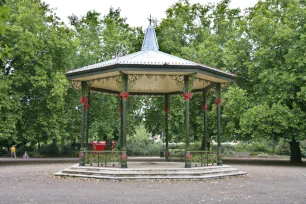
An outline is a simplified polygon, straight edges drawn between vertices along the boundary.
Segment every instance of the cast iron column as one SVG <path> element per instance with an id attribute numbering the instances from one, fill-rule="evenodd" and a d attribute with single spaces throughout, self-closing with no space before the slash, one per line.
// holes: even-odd
<path id="1" fill-rule="evenodd" d="M 204 150 L 206 151 L 208 149 L 207 146 L 207 112 L 208 108 L 207 101 L 207 91 L 205 88 L 203 91 L 203 104 L 204 120 L 204 136 L 203 140 L 204 144 Z"/>
<path id="2" fill-rule="evenodd" d="M 122 150 L 123 145 L 122 141 L 123 141 L 122 137 L 123 139 L 123 130 L 122 132 L 123 124 L 123 104 L 121 96 L 120 98 L 120 119 L 121 123 L 120 130 L 120 149 Z"/>
<path id="3" fill-rule="evenodd" d="M 165 130 L 166 144 L 165 157 L 167 160 L 169 155 L 168 146 L 168 115 L 170 110 L 169 107 L 169 95 L 165 95 L 165 111 L 164 109 L 165 113 Z"/>
<path id="4" fill-rule="evenodd" d="M 123 83 L 123 92 L 119 93 L 122 98 L 122 137 L 121 156 L 121 168 L 127 168 L 127 157 L 126 138 L 126 128 L 127 110 L 126 111 L 127 103 L 127 99 L 129 95 L 128 90 L 128 75 L 124 74 L 122 79 Z"/>
<path id="5" fill-rule="evenodd" d="M 91 104 L 90 92 L 90 88 L 91 87 L 87 86 L 88 90 L 87 94 L 88 98 L 88 102 L 85 106 L 86 112 L 86 134 L 85 145 L 86 143 L 85 148 L 86 151 L 88 147 L 89 135 L 89 115 L 90 117 L 89 113 L 90 109 L 89 111 Z"/>
<path id="6" fill-rule="evenodd" d="M 189 77 L 190 76 L 184 76 L 184 94 L 183 94 L 185 101 L 185 119 L 186 137 L 186 146 L 185 163 L 185 168 L 191 168 L 191 160 L 189 142 L 190 144 L 190 133 L 189 128 L 190 130 L 189 119 L 189 101 L 192 95 L 192 93 L 189 93 L 188 87 Z"/>
<path id="7" fill-rule="evenodd" d="M 218 160 L 217 165 L 223 166 L 221 155 L 221 143 L 220 139 L 221 129 L 221 113 L 220 115 L 221 109 L 221 91 L 221 84 L 219 83 L 217 84 L 216 85 L 216 99 L 215 99 L 217 110 L 217 156 Z"/>
<path id="8" fill-rule="evenodd" d="M 87 83 L 84 81 L 82 81 L 81 84 L 81 96 L 80 100 L 82 104 L 81 107 L 82 107 L 81 110 L 82 115 L 81 122 L 81 143 L 79 159 L 79 166 L 85 166 L 85 156 L 83 151 L 85 151 L 84 146 L 85 127 L 85 105 L 87 101 L 86 97 L 85 96 L 86 87 Z"/>

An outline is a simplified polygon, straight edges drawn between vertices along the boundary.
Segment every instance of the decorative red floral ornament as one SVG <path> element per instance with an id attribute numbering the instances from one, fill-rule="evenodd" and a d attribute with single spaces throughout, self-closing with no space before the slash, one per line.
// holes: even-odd
<path id="1" fill-rule="evenodd" d="M 222 102 L 222 100 L 220 99 L 215 99 L 215 103 L 218 105 L 220 105 Z"/>
<path id="2" fill-rule="evenodd" d="M 80 100 L 80 101 L 83 105 L 87 104 L 88 100 L 89 99 L 85 97 L 81 97 Z"/>
<path id="3" fill-rule="evenodd" d="M 79 157 L 80 159 L 84 157 L 84 156 L 83 152 L 79 152 Z"/>
<path id="4" fill-rule="evenodd" d="M 164 111 L 165 113 L 169 113 L 170 112 L 170 108 L 165 108 Z"/>
<path id="5" fill-rule="evenodd" d="M 91 104 L 86 104 L 85 107 L 86 111 L 87 109 L 88 111 L 91 106 Z"/>
<path id="6" fill-rule="evenodd" d="M 187 152 L 186 155 L 186 159 L 188 160 L 192 159 L 191 158 L 190 152 Z"/>
<path id="7" fill-rule="evenodd" d="M 205 111 L 207 111 L 209 106 L 206 104 L 203 106 L 202 105 L 202 109 Z"/>
<path id="8" fill-rule="evenodd" d="M 121 92 L 120 95 L 121 96 L 123 101 L 126 101 L 129 96 L 129 93 L 127 92 Z"/>
<path id="9" fill-rule="evenodd" d="M 192 93 L 184 93 L 181 95 L 183 95 L 185 100 L 188 101 L 189 101 L 192 96 Z"/>
<path id="10" fill-rule="evenodd" d="M 123 151 L 121 154 L 121 159 L 122 161 L 126 160 L 126 155 Z"/>

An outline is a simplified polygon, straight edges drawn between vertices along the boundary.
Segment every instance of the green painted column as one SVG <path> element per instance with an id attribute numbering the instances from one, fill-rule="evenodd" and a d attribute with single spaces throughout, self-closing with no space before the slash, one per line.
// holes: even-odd
<path id="1" fill-rule="evenodd" d="M 203 91 L 203 105 L 204 121 L 204 135 L 203 139 L 204 147 L 205 152 L 208 148 L 207 145 L 207 137 L 208 139 L 207 132 L 207 127 L 208 129 L 207 122 L 207 112 L 208 108 L 207 101 L 207 91 L 205 88 Z"/>
<path id="2" fill-rule="evenodd" d="M 122 133 L 123 123 L 123 104 L 121 96 L 120 98 L 120 119 L 121 123 L 120 130 L 120 149 L 122 150 L 123 145 L 122 140 L 123 142 L 123 133 L 122 135 L 123 131 Z"/>
<path id="3" fill-rule="evenodd" d="M 88 100 L 88 102 L 86 106 L 85 104 L 86 114 L 86 130 L 85 149 L 88 150 L 87 147 L 88 149 L 89 135 L 89 124 L 90 126 L 89 120 L 90 114 L 91 100 L 90 91 L 90 87 L 88 86 L 87 96 Z"/>
<path id="4" fill-rule="evenodd" d="M 87 83 L 84 81 L 82 81 L 81 84 L 81 98 L 80 100 L 82 104 L 81 107 L 81 118 L 82 116 L 81 121 L 81 145 L 79 159 L 79 166 L 85 166 L 85 156 L 83 152 L 84 150 L 84 146 L 85 128 L 85 106 L 86 102 L 85 95 Z"/>
<path id="5" fill-rule="evenodd" d="M 190 149 L 189 145 L 190 141 L 190 132 L 189 115 L 189 102 L 192 95 L 192 93 L 189 93 L 188 86 L 189 80 L 189 76 L 184 76 L 184 94 L 183 94 L 185 101 L 185 120 L 186 138 L 186 145 L 185 162 L 185 168 L 191 168 L 191 162 Z"/>
<path id="6" fill-rule="evenodd" d="M 164 109 L 165 113 L 165 135 L 166 139 L 165 143 L 166 141 L 165 157 L 167 160 L 169 156 L 168 140 L 169 142 L 168 129 L 168 117 L 170 109 L 169 108 L 169 95 L 165 95 L 165 111 Z"/>
<path id="7" fill-rule="evenodd" d="M 122 79 L 123 83 L 123 92 L 119 93 L 122 98 L 122 130 L 121 155 L 121 168 L 127 168 L 127 157 L 126 138 L 126 131 L 127 113 L 127 100 L 129 95 L 128 90 L 128 75 L 124 74 Z"/>
<path id="8" fill-rule="evenodd" d="M 216 85 L 216 99 L 215 99 L 217 110 L 217 156 L 218 160 L 217 165 L 222 166 L 223 164 L 221 154 L 221 141 L 220 137 L 221 131 L 221 98 L 221 84 L 219 83 L 217 84 Z"/>

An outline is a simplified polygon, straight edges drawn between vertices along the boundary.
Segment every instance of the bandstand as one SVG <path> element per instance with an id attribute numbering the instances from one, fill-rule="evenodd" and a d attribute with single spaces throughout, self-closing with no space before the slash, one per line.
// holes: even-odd
<path id="1" fill-rule="evenodd" d="M 109 160 L 114 162 L 118 159 L 120 168 L 127 168 L 126 127 L 127 109 L 128 98 L 134 95 L 163 95 L 165 103 L 164 109 L 165 113 L 165 135 L 166 141 L 165 156 L 167 160 L 169 154 L 168 141 L 168 115 L 170 110 L 169 103 L 169 98 L 173 95 L 182 95 L 185 101 L 185 133 L 186 137 L 185 168 L 191 168 L 192 164 L 192 159 L 198 156 L 208 158 L 207 143 L 207 112 L 208 108 L 207 99 L 208 90 L 212 88 L 216 90 L 216 98 L 215 98 L 217 118 L 217 151 L 215 155 L 215 164 L 222 166 L 220 135 L 220 126 L 221 86 L 235 81 L 236 75 L 225 71 L 180 58 L 160 51 L 154 29 L 151 22 L 146 31 L 141 50 L 138 52 L 99 63 L 72 70 L 66 73 L 68 79 L 74 84 L 78 84 L 81 89 L 82 118 L 81 123 L 81 146 L 79 166 L 86 166 L 86 157 L 93 159 L 94 153 L 85 148 L 88 141 L 88 132 L 89 110 L 91 102 L 90 95 L 90 91 L 96 91 L 115 94 L 121 97 L 121 124 L 120 151 L 111 153 Z M 203 102 L 204 138 L 205 150 L 201 153 L 197 154 L 190 151 L 189 114 L 189 103 L 194 92 L 199 92 L 203 93 Z M 98 154 L 98 166 L 103 166 L 104 162 L 106 167 L 106 153 L 104 154 Z"/>

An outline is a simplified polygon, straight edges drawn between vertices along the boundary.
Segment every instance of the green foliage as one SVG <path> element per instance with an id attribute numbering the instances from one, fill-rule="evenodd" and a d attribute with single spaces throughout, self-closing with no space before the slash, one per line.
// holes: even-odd
<path id="1" fill-rule="evenodd" d="M 296 0 L 288 1 L 278 1 L 268 0 L 259 2 L 253 7 L 243 12 L 229 7 L 230 0 L 224 0 L 217 4 L 192 4 L 187 0 L 177 2 L 167 9 L 166 16 L 159 24 L 155 22 L 156 31 L 161 50 L 190 60 L 217 67 L 225 71 L 238 72 L 237 84 L 222 89 L 222 140 L 257 140 L 251 143 L 240 143 L 234 150 L 270 153 L 288 154 L 289 148 L 287 142 L 292 138 L 302 141 L 305 139 L 306 99 L 306 61 L 305 52 L 306 40 L 305 36 L 306 12 L 305 2 Z M 33 145 L 39 143 L 52 144 L 55 152 L 69 152 L 68 148 L 64 150 L 66 142 L 76 141 L 80 139 L 80 115 L 79 90 L 74 90 L 69 84 L 64 74 L 67 70 L 103 61 L 140 50 L 143 37 L 143 29 L 130 27 L 120 13 L 120 9 L 110 8 L 109 13 L 103 17 L 95 11 L 90 11 L 83 17 L 69 16 L 71 26 L 67 27 L 45 3 L 39 0 L 30 0 L 18 1 L 8 0 L 5 4 L 0 0 L 0 144 L 8 148 L 12 143 Z M 133 97 L 128 99 L 128 150 L 140 155 L 150 155 L 159 154 L 161 144 L 154 143 L 148 139 L 148 133 L 161 134 L 165 127 L 164 116 L 164 97 Z M 91 140 L 115 139 L 117 145 L 120 131 L 119 97 L 92 93 L 92 103 L 89 134 Z M 184 102 L 182 96 L 170 96 L 169 135 L 172 141 L 185 143 L 185 117 Z M 202 94 L 194 94 L 190 102 L 190 134 L 195 145 L 191 145 L 192 149 L 199 150 L 203 129 Z M 216 138 L 216 117 L 214 101 L 215 92 L 209 91 L 208 127 L 209 137 Z M 260 140 L 279 141 L 276 145 L 266 143 Z M 231 154 L 234 149 L 228 146 L 223 151 Z M 301 153 L 305 154 L 305 148 L 301 142 Z M 42 153 L 49 148 L 42 146 Z M 178 149 L 186 148 L 182 145 Z"/>
<path id="2" fill-rule="evenodd" d="M 136 130 L 136 132 L 135 134 L 128 137 L 127 147 L 128 155 L 131 156 L 159 156 L 161 147 L 161 143 L 159 142 L 155 142 L 151 140 L 149 140 L 149 134 L 144 127 L 145 126 L 140 125 Z"/>
<path id="3" fill-rule="evenodd" d="M 288 141 L 286 141 L 282 138 L 281 138 L 278 143 L 275 147 L 275 153 L 279 155 L 289 155 L 290 153 L 290 146 Z"/>

